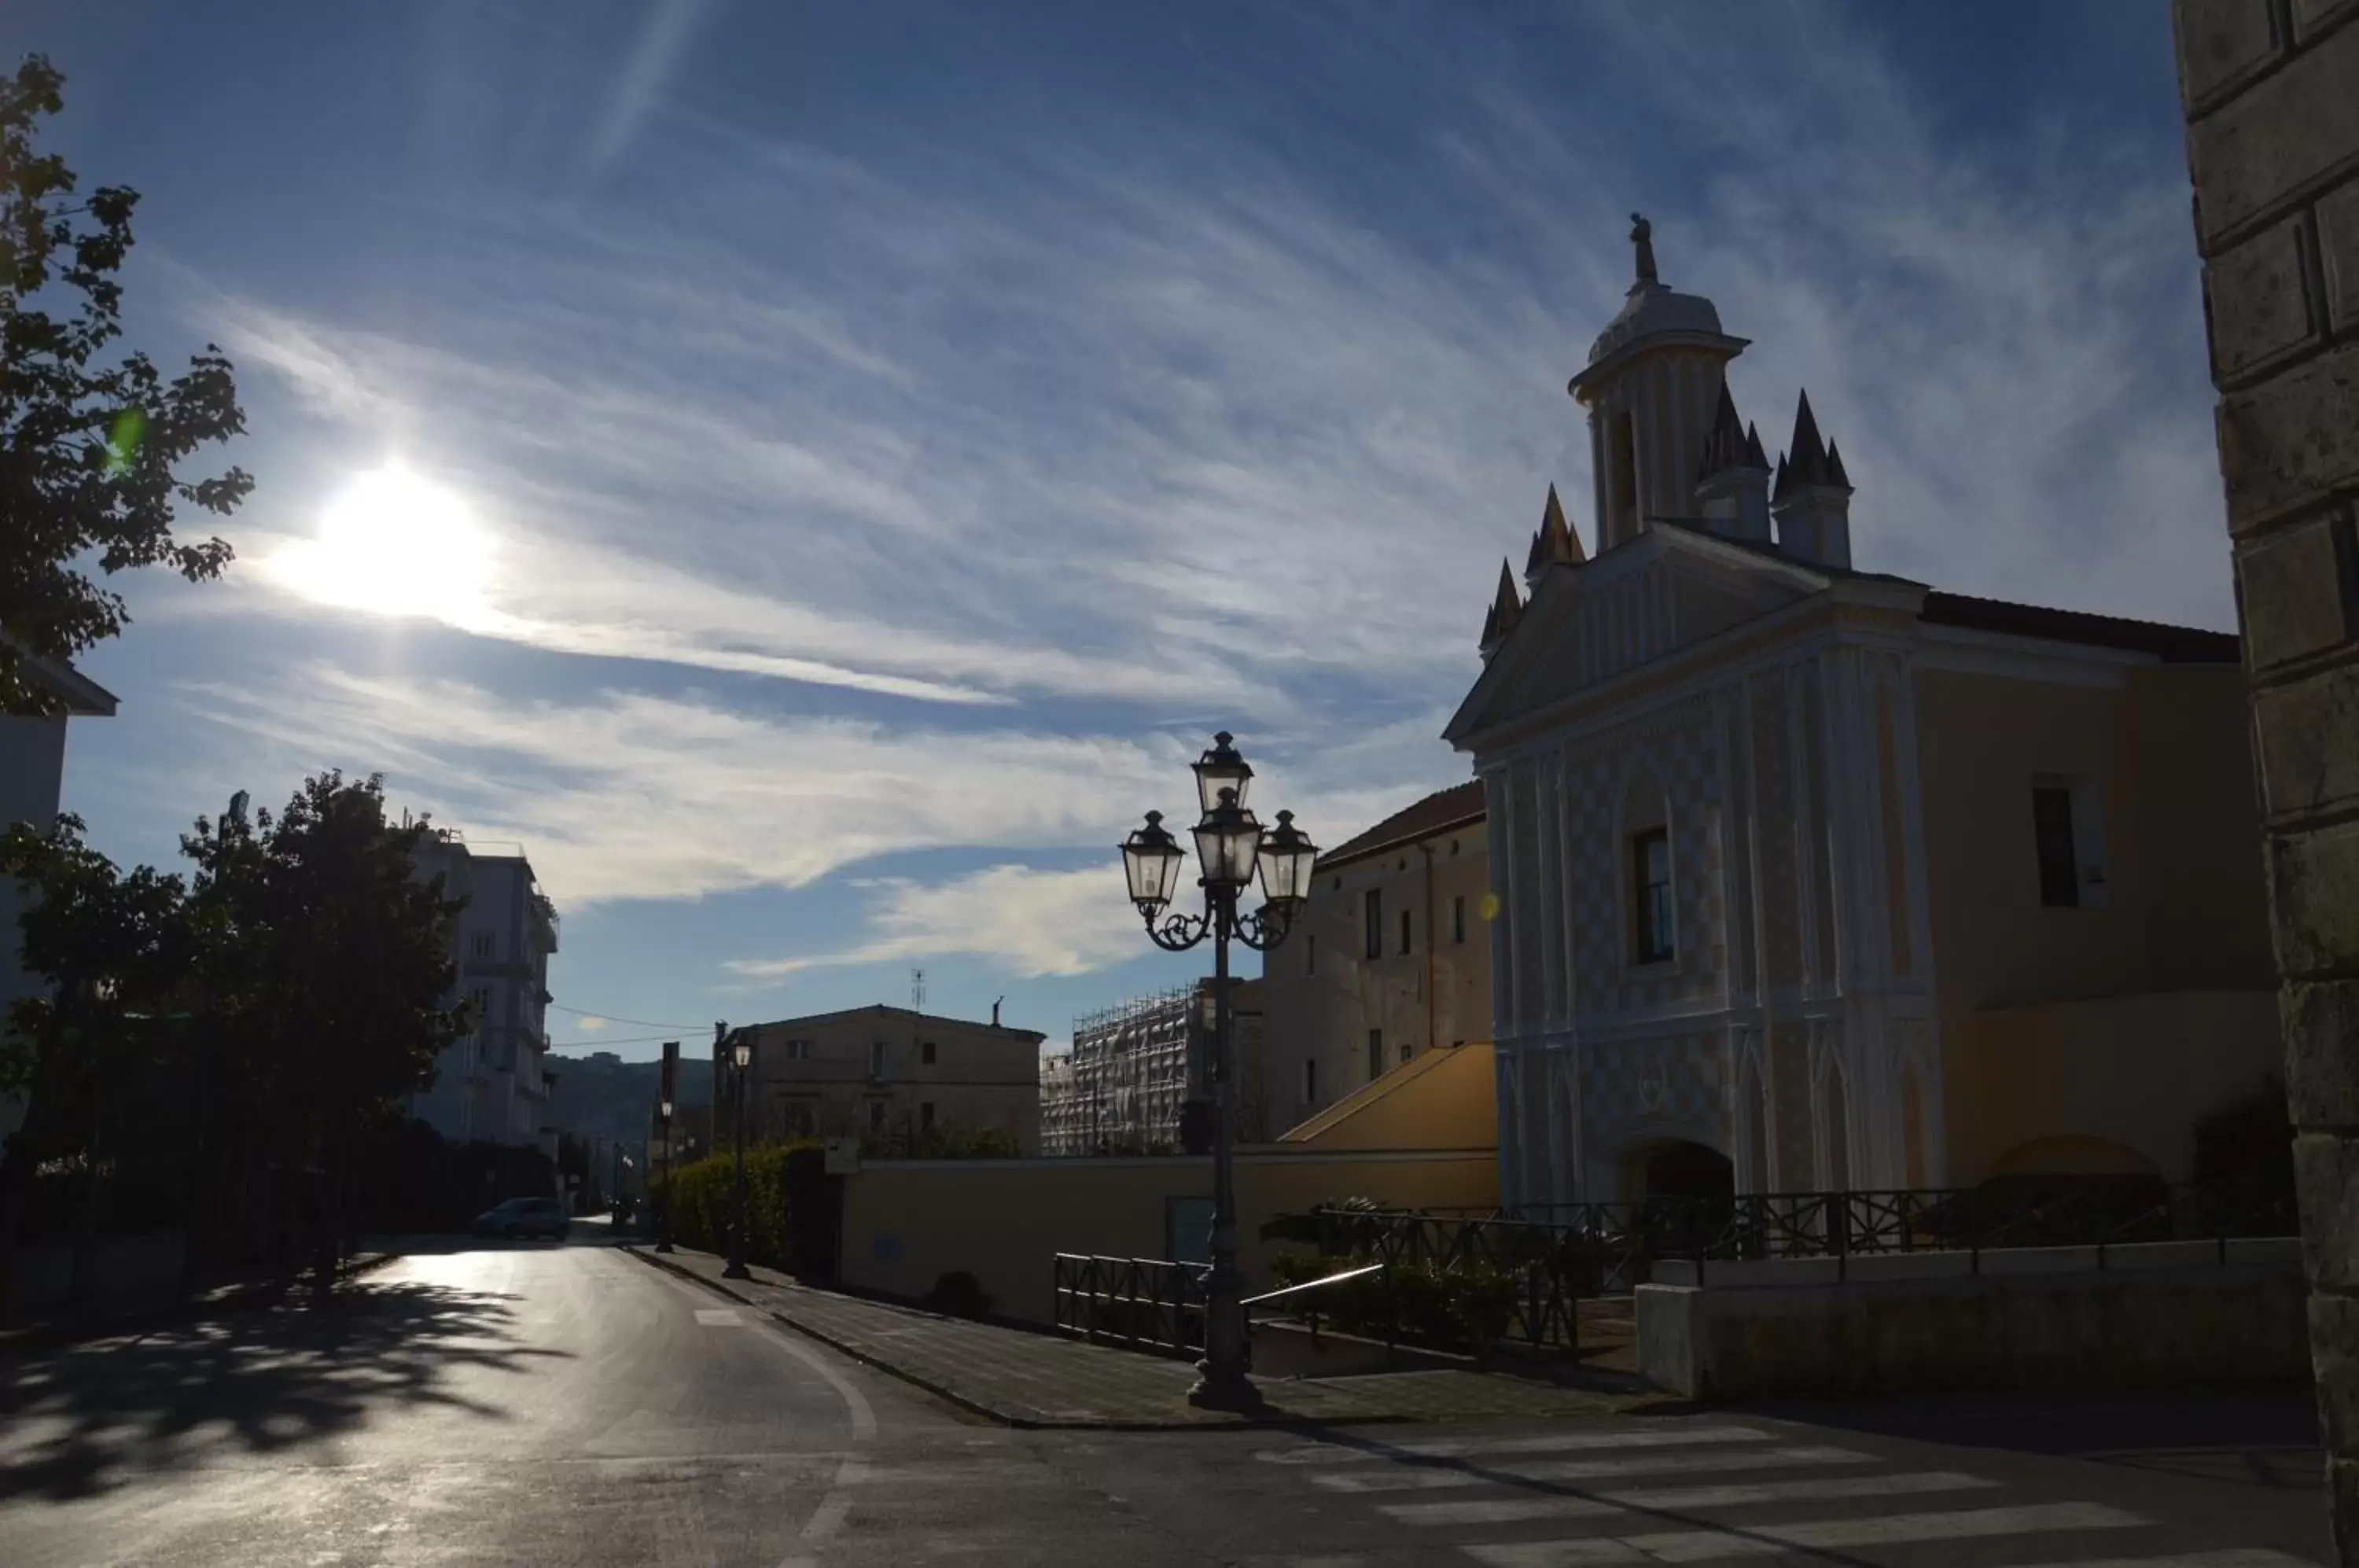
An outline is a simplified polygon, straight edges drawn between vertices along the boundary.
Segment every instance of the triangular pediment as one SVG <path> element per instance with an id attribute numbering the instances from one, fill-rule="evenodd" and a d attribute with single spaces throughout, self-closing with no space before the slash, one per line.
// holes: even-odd
<path id="1" fill-rule="evenodd" d="M 1680 526 L 1657 523 L 1638 538 L 1583 564 L 1553 568 L 1539 579 L 1514 634 L 1496 652 L 1444 732 L 1452 742 L 1523 716 L 1779 610 L 1828 588 L 1830 578 L 1803 565 Z"/>

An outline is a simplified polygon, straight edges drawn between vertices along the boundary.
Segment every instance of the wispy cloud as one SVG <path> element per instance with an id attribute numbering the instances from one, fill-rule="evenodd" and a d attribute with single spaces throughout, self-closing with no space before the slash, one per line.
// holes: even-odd
<path id="1" fill-rule="evenodd" d="M 525 843 L 554 895 L 571 907 L 624 898 L 672 898 L 761 887 L 795 887 L 869 858 L 914 850 L 986 844 L 1038 849 L 1117 842 L 1143 797 L 1183 773 L 1186 753 L 1171 744 L 1005 732 L 892 730 L 857 720 L 761 717 L 692 700 L 610 691 L 584 702 L 514 702 L 466 682 L 372 679 L 327 670 L 282 689 L 199 687 L 183 693 L 190 706 L 287 767 L 385 770 L 403 799 L 479 837 Z"/>
<path id="2" fill-rule="evenodd" d="M 1625 287 L 1627 208 L 1648 209 L 1669 281 L 1715 297 L 1728 329 L 1756 341 L 1734 372 L 1739 398 L 1775 446 L 1805 383 L 1860 485 L 1853 517 L 1858 561 L 1961 589 L 2101 609 L 2224 624 L 2230 615 L 2180 173 L 2100 127 L 1944 141 L 1908 82 L 1854 29 L 1737 7 L 1701 27 L 1682 15 L 1582 9 L 1564 53 L 1596 60 L 1597 102 L 1556 98 L 1390 23 L 1358 33 L 1339 60 L 1417 82 L 1383 151 L 1309 154 L 1223 116 L 1132 126 L 1119 147 L 1072 138 L 853 158 L 672 108 L 632 120 L 683 172 L 653 198 L 599 209 L 461 193 L 436 217 L 447 287 L 400 321 L 338 319 L 226 292 L 196 304 L 237 354 L 321 419 L 375 433 L 473 493 L 505 540 L 484 635 L 567 654 L 662 662 L 950 705 L 939 726 L 881 703 L 868 724 L 782 716 L 736 698 L 609 692 L 591 701 L 332 676 L 270 708 L 211 692 L 209 709 L 241 728 L 407 769 L 452 815 L 526 840 L 576 900 L 798 885 L 886 852 L 937 845 L 1018 853 L 1112 841 L 1140 806 L 1179 798 L 1187 747 L 1152 736 L 1226 723 L 1262 745 L 1266 805 L 1291 804 L 1327 843 L 1464 771 L 1433 736 L 1477 668 L 1472 646 L 1500 554 L 1519 554 L 1549 482 L 1586 496 L 1586 433 L 1561 387 Z M 1035 912 L 992 956 L 1044 975 L 1108 961 L 1072 876 L 1002 866 L 937 886 L 901 883 L 828 963 L 956 951 L 962 901 L 997 891 Z M 311 614 L 267 569 L 306 523 L 300 495 L 261 501 L 250 532 L 261 602 Z"/>
<path id="3" fill-rule="evenodd" d="M 932 886 L 897 878 L 875 885 L 881 898 L 867 918 L 869 936 L 856 945 L 816 955 L 730 961 L 727 969 L 748 979 L 777 979 L 810 969 L 897 962 L 915 957 L 969 955 L 983 957 L 1020 979 L 1074 975 L 1135 958 L 1145 949 L 1136 917 L 1121 897 L 1117 872 L 1111 865 L 1073 871 L 1046 871 L 1003 864 Z"/>

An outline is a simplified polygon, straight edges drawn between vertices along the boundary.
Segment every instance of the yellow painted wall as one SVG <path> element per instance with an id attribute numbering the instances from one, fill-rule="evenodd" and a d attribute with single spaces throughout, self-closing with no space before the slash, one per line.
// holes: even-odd
<path id="1" fill-rule="evenodd" d="M 2186 1132 L 2193 1119 L 2275 1062 L 2274 985 L 2241 675 L 2234 667 L 2132 667 L 2116 686 L 2078 686 L 1946 670 L 1917 672 L 1918 725 L 1937 993 L 1944 1050 L 1948 1182 L 1976 1182 L 2042 1126 L 2081 1137 L 2125 1128 L 2158 1171 L 2184 1170 Z M 2043 908 L 2039 898 L 2030 791 L 2040 774 L 2093 779 L 2099 789 L 2106 878 L 2102 907 Z"/>
<path id="2" fill-rule="evenodd" d="M 2278 1065 L 2279 1045 L 2275 993 L 2267 991 L 2150 993 L 2117 998 L 1990 1010 L 1977 1016 L 1973 1035 L 1951 1045 L 1975 1086 L 1969 1126 L 1975 1177 L 2015 1170 L 2055 1171 L 2094 1162 L 2101 1150 L 2068 1140 L 2100 1140 L 2135 1152 L 2147 1170 L 2176 1181 L 2189 1178 L 2192 1121 L 2230 1100 L 2248 1094 Z M 2043 1145 L 2036 1158 L 2024 1158 L 2032 1145 Z"/>
<path id="3" fill-rule="evenodd" d="M 923 1295 L 946 1271 L 972 1270 L 1002 1314 L 1044 1323 L 1052 1321 L 1052 1258 L 1060 1251 L 1153 1258 L 1167 1256 L 1166 1199 L 1211 1195 L 1211 1160 L 1178 1158 L 873 1161 L 845 1180 L 842 1272 L 850 1285 L 909 1296 Z M 1280 1248 L 1259 1240 L 1259 1227 L 1271 1217 L 1354 1195 L 1408 1207 L 1491 1209 L 1496 1203 L 1495 1155 L 1490 1149 L 1392 1156 L 1258 1150 L 1241 1153 L 1237 1168 L 1240 1261 L 1251 1287 L 1267 1289 L 1269 1259 Z"/>
<path id="4" fill-rule="evenodd" d="M 1265 962 L 1266 1079 L 1271 1133 L 1296 1125 L 1373 1080 L 1368 1069 L 1368 1033 L 1377 1030 L 1383 1068 L 1389 1072 L 1408 1052 L 1492 1036 L 1491 926 L 1483 910 L 1490 887 L 1484 824 L 1478 820 L 1321 873 L 1294 931 Z M 1382 894 L 1382 954 L 1367 958 L 1364 895 L 1373 887 Z M 1398 922 L 1403 909 L 1412 917 L 1410 952 L 1400 952 Z M 1304 1061 L 1318 1061 L 1318 1093 L 1304 1095 Z M 1464 940 L 1459 941 L 1452 906 L 1462 898 Z"/>
<path id="5" fill-rule="evenodd" d="M 1497 1133 L 1495 1077 L 1493 1049 L 1487 1040 L 1445 1047 L 1415 1058 L 1285 1134 L 1281 1141 L 1327 1151 L 1361 1150 L 1468 1149 L 1495 1146 Z"/>

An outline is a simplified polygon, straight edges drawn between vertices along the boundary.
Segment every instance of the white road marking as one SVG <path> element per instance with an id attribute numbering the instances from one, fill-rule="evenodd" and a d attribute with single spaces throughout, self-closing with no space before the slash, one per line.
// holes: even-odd
<path id="1" fill-rule="evenodd" d="M 1895 1545 L 1938 1540 L 1979 1539 L 2055 1530 L 2137 1527 L 2152 1522 L 2141 1516 L 2093 1503 L 2066 1503 L 1744 1527 L 1740 1530 L 1661 1532 L 1625 1537 L 1466 1546 L 1466 1552 L 1492 1568 L 1580 1568 L 1601 1563 L 1699 1563 L 1731 1557 L 1779 1555 L 1796 1548 L 1828 1549 Z"/>
<path id="2" fill-rule="evenodd" d="M 703 1326 L 742 1326 L 743 1321 L 736 1309 L 698 1309 L 695 1312 L 696 1321 Z"/>
<path id="3" fill-rule="evenodd" d="M 2267 1548 L 2242 1548 L 2134 1559 L 2125 1558 L 2090 1562 L 2034 1565 L 2034 1568 L 2321 1568 L 2311 1561 Z"/>
<path id="4" fill-rule="evenodd" d="M 1848 1476 L 1747 1485 L 1608 1490 L 1578 1497 L 1516 1497 L 1452 1502 L 1380 1505 L 1381 1511 L 1405 1523 L 1431 1526 L 1499 1524 L 1550 1518 L 1598 1517 L 1643 1508 L 1671 1510 L 1705 1509 L 1786 1502 L 1970 1490 L 1995 1486 L 1998 1483 L 1958 1472 L 1932 1472 L 1867 1476 Z"/>
<path id="5" fill-rule="evenodd" d="M 1758 1430 L 1729 1427 L 1698 1427 L 1585 1432 L 1522 1438 L 1472 1438 L 1356 1447 L 1323 1442 L 1288 1449 L 1262 1451 L 1257 1456 L 1266 1462 L 1294 1465 L 1361 1463 L 1404 1456 L 1430 1457 L 1560 1452 L 1594 1449 L 1647 1448 L 1769 1441 L 1775 1434 Z"/>
<path id="6" fill-rule="evenodd" d="M 1788 1468 L 1824 1464 L 1873 1463 L 1875 1455 L 1832 1447 L 1798 1446 L 1701 1454 L 1658 1454 L 1634 1457 L 1485 1466 L 1478 1469 L 1399 1468 L 1385 1473 L 1313 1473 L 1312 1482 L 1332 1490 L 1349 1492 L 1450 1489 L 1497 1484 L 1501 1481 L 1573 1481 L 1658 1473 Z"/>

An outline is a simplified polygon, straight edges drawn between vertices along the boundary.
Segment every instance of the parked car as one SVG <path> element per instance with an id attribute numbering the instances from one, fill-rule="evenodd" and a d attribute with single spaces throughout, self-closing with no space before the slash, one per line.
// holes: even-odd
<path id="1" fill-rule="evenodd" d="M 570 1231 L 570 1217 L 562 1202 L 555 1197 L 517 1197 L 508 1199 L 473 1218 L 469 1228 L 474 1235 L 516 1237 L 543 1236 L 554 1240 L 565 1240 Z"/>

